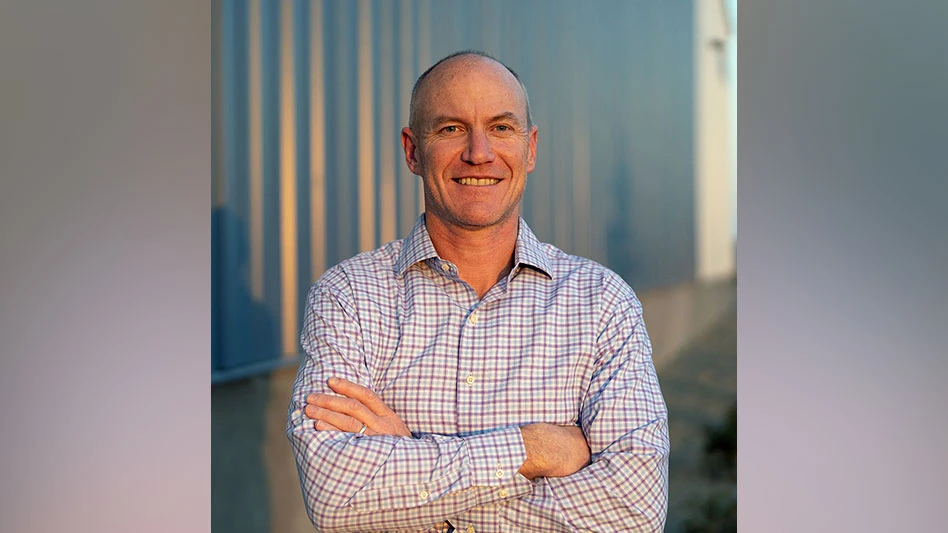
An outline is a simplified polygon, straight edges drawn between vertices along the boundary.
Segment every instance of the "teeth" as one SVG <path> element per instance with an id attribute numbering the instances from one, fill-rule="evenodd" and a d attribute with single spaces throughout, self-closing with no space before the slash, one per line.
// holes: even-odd
<path id="1" fill-rule="evenodd" d="M 496 184 L 500 181 L 499 179 L 485 178 L 461 178 L 457 181 L 463 185 L 483 186 Z"/>

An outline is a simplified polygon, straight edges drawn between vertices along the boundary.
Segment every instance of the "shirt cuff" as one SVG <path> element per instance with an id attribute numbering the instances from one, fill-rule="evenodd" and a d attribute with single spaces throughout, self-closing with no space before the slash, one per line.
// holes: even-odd
<path id="1" fill-rule="evenodd" d="M 533 491 L 533 483 L 521 475 L 518 470 L 526 459 L 526 452 L 521 432 L 518 426 L 465 438 L 471 464 L 471 478 L 478 495 L 479 505 L 523 496 Z"/>

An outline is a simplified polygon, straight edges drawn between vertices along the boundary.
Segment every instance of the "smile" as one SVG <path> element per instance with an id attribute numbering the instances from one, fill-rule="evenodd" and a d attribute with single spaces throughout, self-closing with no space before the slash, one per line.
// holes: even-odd
<path id="1" fill-rule="evenodd" d="M 484 186 L 493 185 L 500 182 L 500 179 L 488 178 L 459 178 L 454 180 L 454 181 L 463 185 L 478 186 Z"/>

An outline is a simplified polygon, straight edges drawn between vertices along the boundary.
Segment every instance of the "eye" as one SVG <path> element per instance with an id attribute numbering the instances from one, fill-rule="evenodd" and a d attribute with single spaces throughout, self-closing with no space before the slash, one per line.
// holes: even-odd
<path id="1" fill-rule="evenodd" d="M 449 125 L 441 129 L 442 134 L 443 133 L 454 133 L 459 131 L 459 130 L 458 126 L 454 125 Z"/>
<path id="2" fill-rule="evenodd" d="M 509 126 L 501 124 L 502 125 L 497 125 L 495 129 L 498 131 L 503 132 L 507 132 L 513 130 Z"/>

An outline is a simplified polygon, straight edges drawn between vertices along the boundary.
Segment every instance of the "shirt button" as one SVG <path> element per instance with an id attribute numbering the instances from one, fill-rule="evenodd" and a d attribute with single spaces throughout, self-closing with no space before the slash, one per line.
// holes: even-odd
<path id="1" fill-rule="evenodd" d="M 502 478 L 504 475 L 504 473 L 502 469 L 498 469 L 495 473 L 498 478 Z"/>
<path id="2" fill-rule="evenodd" d="M 474 526 L 471 525 L 467 527 L 466 532 L 469 533 L 475 533 L 475 529 Z"/>
<path id="3" fill-rule="evenodd" d="M 501 489 L 499 492 L 499 496 L 502 498 L 507 498 L 508 494 L 508 491 L 505 489 Z"/>
<path id="4" fill-rule="evenodd" d="M 478 320 L 476 313 L 472 313 L 468 318 L 468 322 L 472 325 L 476 325 L 476 324 Z"/>
<path id="5" fill-rule="evenodd" d="M 427 499 L 429 495 L 428 491 L 423 490 L 419 492 L 418 495 L 420 499 L 425 500 Z"/>
<path id="6" fill-rule="evenodd" d="M 450 266 L 446 263 L 442 263 L 441 265 L 441 269 L 446 272 L 450 270 Z"/>
<path id="7" fill-rule="evenodd" d="M 472 374 L 471 374 L 467 376 L 466 380 L 465 380 L 468 386 L 472 386 L 475 381 L 475 376 Z"/>

